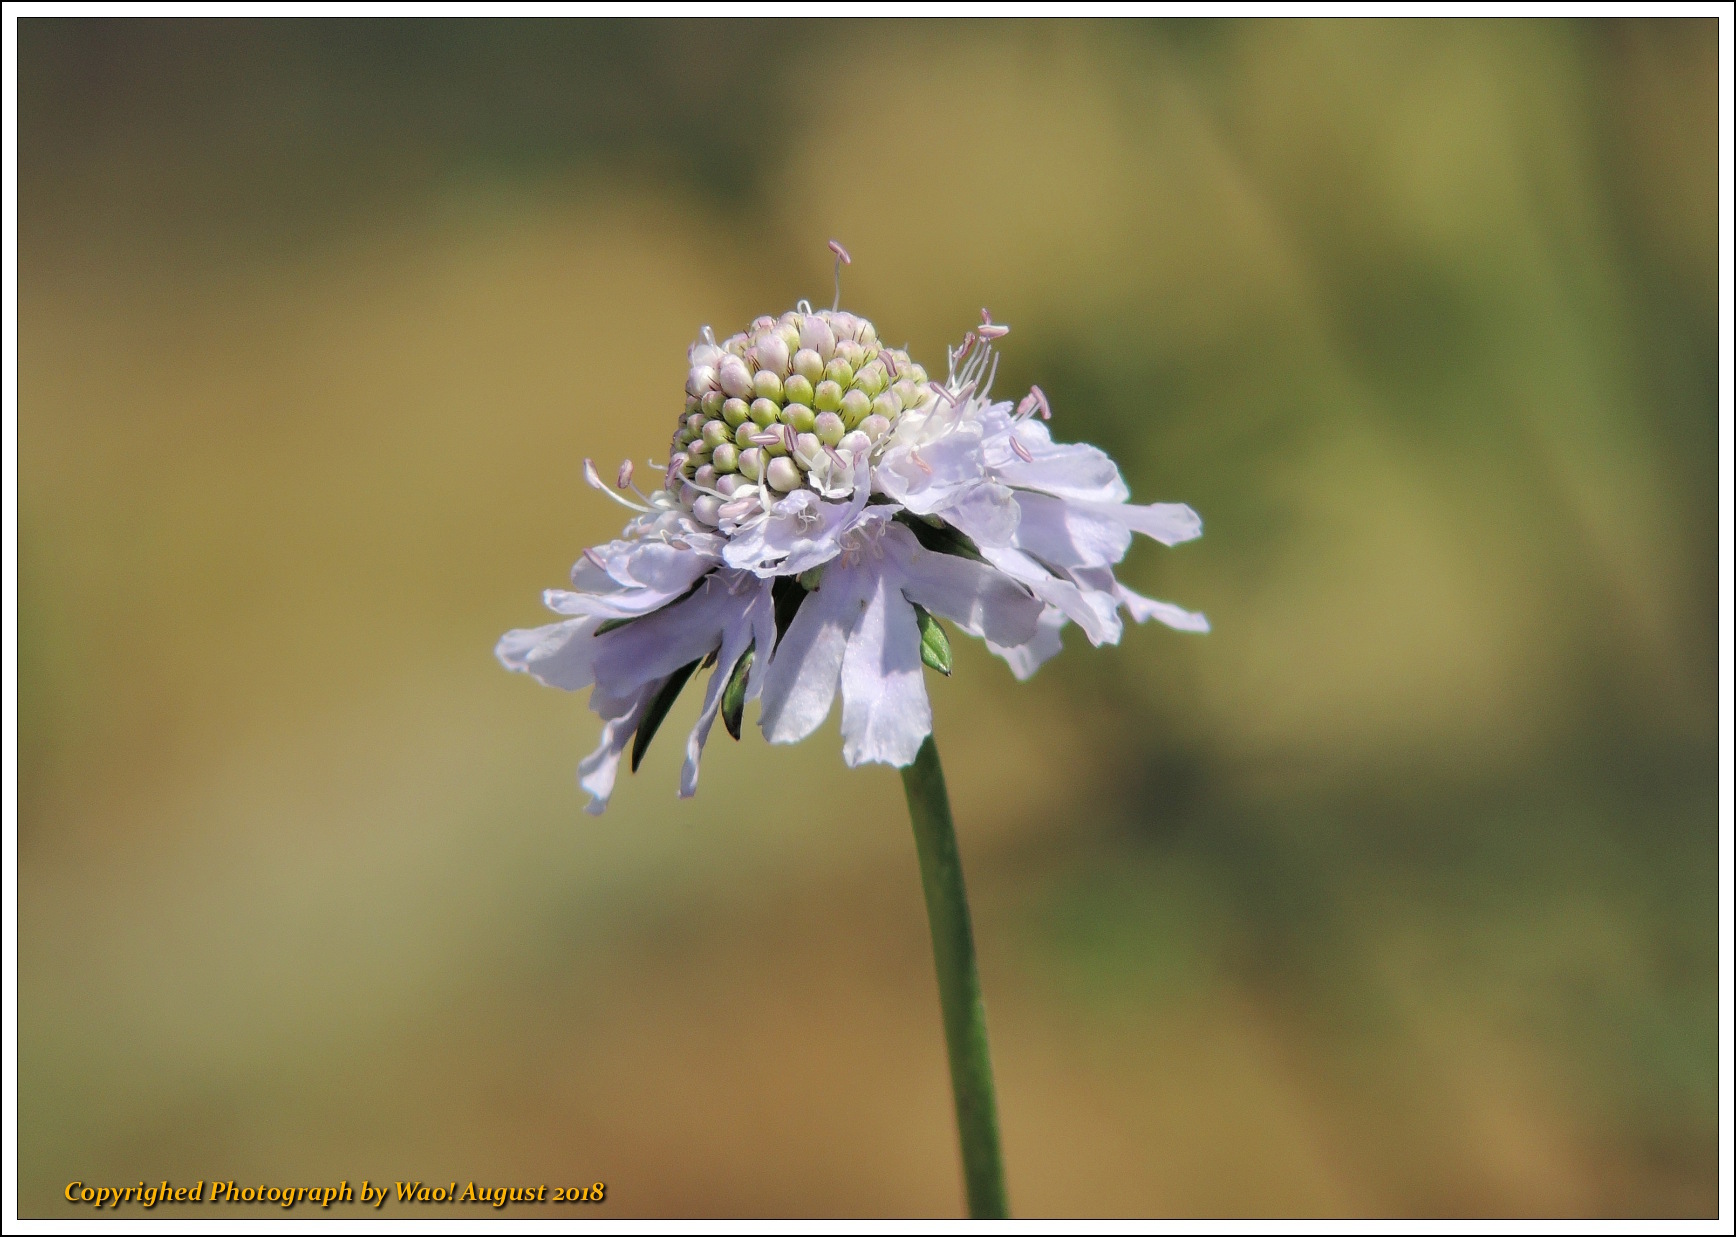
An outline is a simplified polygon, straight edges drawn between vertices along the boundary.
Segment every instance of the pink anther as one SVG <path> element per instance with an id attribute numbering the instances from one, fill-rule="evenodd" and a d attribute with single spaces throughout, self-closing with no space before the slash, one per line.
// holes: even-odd
<path id="1" fill-rule="evenodd" d="M 1010 447 L 1018 457 L 1025 462 L 1033 462 L 1033 456 L 1014 433 L 1009 436 Z"/>
<path id="2" fill-rule="evenodd" d="M 625 459 L 618 470 L 616 483 L 617 489 L 626 489 L 631 483 L 634 471 L 634 465 L 631 459 Z"/>
<path id="3" fill-rule="evenodd" d="M 828 240 L 828 247 L 838 260 L 847 265 L 851 264 L 851 258 L 847 250 L 837 240 Z"/>

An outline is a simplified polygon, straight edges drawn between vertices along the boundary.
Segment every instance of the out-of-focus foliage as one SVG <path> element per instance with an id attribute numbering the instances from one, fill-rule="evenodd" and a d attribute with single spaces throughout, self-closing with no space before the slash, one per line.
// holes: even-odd
<path id="1" fill-rule="evenodd" d="M 571 770 L 595 733 L 581 702 L 502 674 L 489 649 L 620 515 L 579 484 L 579 462 L 659 451 L 693 332 L 830 295 L 829 236 L 852 248 L 844 300 L 932 363 L 986 304 L 1009 323 L 1000 389 L 1045 385 L 1060 435 L 1109 448 L 1140 499 L 1192 502 L 1208 531 L 1183 549 L 1136 548 L 1129 582 L 1212 615 L 1209 637 L 1136 628 L 1117 649 L 1070 648 L 1025 687 L 968 640 L 948 681 L 930 675 L 978 919 L 1015 1209 L 1018 1213 L 1711 1213 L 1716 1185 L 1715 447 L 1716 53 L 1713 22 L 706 23 L 20 22 L 20 1196 L 25 1215 L 62 1215 L 67 1180 L 608 1182 L 610 1214 L 954 1213 L 961 1203 L 917 871 L 894 774 L 844 770 L 831 732 L 793 750 L 714 739 L 696 801 L 672 797 L 685 703 L 604 819 L 584 818 Z"/>

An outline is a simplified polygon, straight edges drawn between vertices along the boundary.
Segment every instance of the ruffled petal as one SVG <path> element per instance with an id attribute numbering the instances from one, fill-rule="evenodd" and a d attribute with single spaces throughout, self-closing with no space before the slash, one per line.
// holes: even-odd
<path id="1" fill-rule="evenodd" d="M 907 413 L 898 426 L 874 470 L 874 488 L 917 514 L 931 514 L 949 506 L 958 490 L 978 484 L 984 477 L 981 422 L 942 408 L 925 415 Z"/>
<path id="2" fill-rule="evenodd" d="M 1073 580 L 1058 577 L 1032 558 L 1018 550 L 991 548 L 983 549 L 983 554 L 994 567 L 1024 584 L 1039 599 L 1080 625 L 1093 645 L 1116 644 L 1122 635 L 1122 625 L 1117 612 L 1118 600 L 1114 595 L 1081 586 Z"/>
<path id="3" fill-rule="evenodd" d="M 1201 633 L 1210 632 L 1210 625 L 1204 613 L 1188 611 L 1171 603 L 1150 599 L 1136 593 L 1122 585 L 1116 584 L 1117 597 L 1135 620 L 1141 623 L 1155 619 L 1177 630 Z"/>
<path id="4" fill-rule="evenodd" d="M 601 815 L 606 808 L 612 793 L 621 756 L 661 683 L 653 683 L 621 697 L 607 696 L 599 690 L 592 695 L 590 707 L 606 720 L 599 744 L 579 765 L 579 785 L 593 797 L 585 810 L 592 815 Z"/>
<path id="5" fill-rule="evenodd" d="M 850 767 L 873 762 L 903 767 L 913 761 L 924 739 L 932 731 L 932 714 L 922 679 L 919 631 L 912 606 L 899 591 L 897 574 L 885 560 L 863 570 L 873 581 L 854 629 L 848 635 L 841 671 L 843 756 Z"/>
<path id="6" fill-rule="evenodd" d="M 888 526 L 882 543 L 900 578 L 895 581 L 909 600 L 951 620 L 972 635 L 980 636 L 1008 645 L 1018 645 L 1031 637 L 1043 606 L 1026 588 L 993 566 L 954 555 L 935 553 L 924 549 L 908 529 L 895 524 Z"/>
<path id="7" fill-rule="evenodd" d="M 661 680 L 693 660 L 704 657 L 719 646 L 722 635 L 732 618 L 745 612 L 753 599 L 747 592 L 764 586 L 752 575 L 720 569 L 705 579 L 690 596 L 626 625 L 593 638 L 599 647 L 594 658 L 596 681 L 607 691 L 619 695 L 648 682 Z"/>
<path id="8" fill-rule="evenodd" d="M 1147 504 L 1074 503 L 1074 510 L 1099 516 L 1171 546 L 1197 538 L 1203 533 L 1203 525 L 1199 516 L 1186 504 L 1162 503 Z"/>
<path id="9" fill-rule="evenodd" d="M 531 629 L 518 629 L 506 633 L 497 644 L 495 654 L 506 669 L 527 674 L 548 685 L 571 691 L 589 687 L 594 680 L 595 641 L 592 635 L 603 619 L 585 617 Z"/>
<path id="10" fill-rule="evenodd" d="M 1118 509 L 1112 504 L 1087 504 L 1029 492 L 1019 492 L 1017 498 L 1021 514 L 1014 545 L 1043 562 L 1059 568 L 1108 566 L 1121 561 L 1131 544 L 1132 536 L 1125 524 L 1101 514 L 1101 510 Z"/>
<path id="11" fill-rule="evenodd" d="M 756 621 L 762 610 L 769 618 L 772 610 L 769 585 L 758 584 L 748 607 L 740 613 L 730 617 L 721 638 L 718 660 L 709 681 L 699 717 L 688 738 L 679 787 L 680 798 L 691 797 L 696 791 L 700 760 L 707 737 L 718 712 L 719 701 L 738 660 L 754 641 L 757 625 Z M 753 685 L 750 675 L 750 690 Z"/>
<path id="12" fill-rule="evenodd" d="M 1062 651 L 1061 631 L 1068 620 L 1060 610 L 1052 606 L 1046 608 L 1038 621 L 1036 632 L 1030 640 L 1018 646 L 1006 647 L 987 641 L 987 648 L 1007 662 L 1016 679 L 1023 681 L 1029 679 L 1043 663 Z"/>
<path id="13" fill-rule="evenodd" d="M 768 742 L 795 743 L 808 736 L 824 721 L 836 694 L 848 636 L 866 603 L 873 579 L 836 563 L 828 568 L 818 589 L 806 596 L 775 651 L 762 691 L 760 725 Z"/>
<path id="14" fill-rule="evenodd" d="M 1010 486 L 1047 493 L 1065 499 L 1114 503 L 1124 502 L 1131 495 L 1113 460 L 1098 448 L 1087 444 L 1053 443 L 1045 423 L 992 414 L 986 419 L 985 462 L 994 475 Z M 1015 436 L 1028 459 L 1016 452 L 1011 441 Z"/>

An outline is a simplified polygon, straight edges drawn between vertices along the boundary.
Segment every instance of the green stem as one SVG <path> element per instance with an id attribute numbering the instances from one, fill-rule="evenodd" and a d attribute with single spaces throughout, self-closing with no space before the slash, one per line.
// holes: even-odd
<path id="1" fill-rule="evenodd" d="M 912 764 L 901 770 L 914 830 L 930 926 L 954 1096 L 969 1210 L 971 1218 L 1007 1218 L 1008 1210 L 995 1095 L 985 1019 L 965 887 L 943 772 L 932 735 L 927 737 Z"/>

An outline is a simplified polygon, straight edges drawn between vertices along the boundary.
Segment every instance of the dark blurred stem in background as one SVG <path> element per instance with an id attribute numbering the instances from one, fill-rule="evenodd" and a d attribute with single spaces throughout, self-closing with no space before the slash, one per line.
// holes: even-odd
<path id="1" fill-rule="evenodd" d="M 970 1217 L 975 1218 L 1007 1218 L 1008 1209 L 989 1047 L 966 892 L 942 767 L 932 734 L 925 739 L 913 763 L 901 770 L 914 830 L 931 932 L 955 1102 Z"/>

